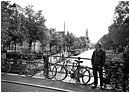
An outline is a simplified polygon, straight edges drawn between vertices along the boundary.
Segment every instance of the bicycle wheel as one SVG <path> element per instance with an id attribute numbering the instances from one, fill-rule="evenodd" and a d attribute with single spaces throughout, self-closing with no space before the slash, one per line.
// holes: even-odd
<path id="1" fill-rule="evenodd" d="M 26 64 L 25 67 L 25 74 L 27 77 L 31 77 L 35 75 L 36 73 L 36 69 L 35 71 L 36 65 L 33 63 L 30 62 Z"/>
<path id="2" fill-rule="evenodd" d="M 9 72 L 11 68 L 11 66 L 9 62 L 5 61 L 3 63 L 2 61 L 1 67 L 1 71 L 5 73 L 5 74 Z"/>
<path id="3" fill-rule="evenodd" d="M 90 79 L 87 84 L 88 85 L 93 85 L 94 83 L 94 79 L 93 72 L 92 68 L 87 69 L 89 70 L 90 74 Z"/>
<path id="4" fill-rule="evenodd" d="M 55 77 L 57 72 L 56 67 L 54 64 L 50 63 L 49 62 L 48 74 L 48 79 L 51 79 Z"/>
<path id="5" fill-rule="evenodd" d="M 75 74 L 76 78 L 76 82 L 80 84 L 85 84 L 89 82 L 90 78 L 89 75 L 90 77 L 90 72 L 88 71 L 89 70 L 84 67 L 80 67 L 79 72 L 79 77 L 78 74 L 78 69 L 76 69 Z"/>
<path id="6" fill-rule="evenodd" d="M 56 80 L 60 81 L 64 80 L 67 76 L 67 70 L 64 66 L 56 64 L 56 68 L 57 72 L 55 78 Z"/>
<path id="7" fill-rule="evenodd" d="M 116 90 L 121 91 L 122 89 L 121 85 L 122 81 L 123 73 L 119 72 L 116 73 L 111 76 L 110 83 L 112 88 Z"/>
<path id="8" fill-rule="evenodd" d="M 87 84 L 90 80 L 91 79 L 91 75 L 90 71 L 86 68 L 84 68 L 83 77 L 82 78 L 83 84 Z"/>

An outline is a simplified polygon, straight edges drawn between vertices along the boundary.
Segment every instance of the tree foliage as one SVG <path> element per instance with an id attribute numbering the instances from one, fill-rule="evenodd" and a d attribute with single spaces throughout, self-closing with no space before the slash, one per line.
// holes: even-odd
<path id="1" fill-rule="evenodd" d="M 24 21 L 24 17 L 23 14 L 18 14 L 18 11 L 13 7 L 12 6 L 8 1 L 2 1 L 1 4 L 1 19 L 2 17 L 1 22 L 1 29 L 2 27 L 1 31 L 1 35 L 2 33 L 1 38 L 3 40 L 1 40 L 3 44 L 11 45 L 10 44 L 12 40 L 14 43 L 22 43 L 23 39 L 24 39 L 24 35 L 22 31 L 24 30 L 24 26 L 23 25 Z"/>
<path id="2" fill-rule="evenodd" d="M 1 1 L 1 38 L 2 44 L 6 45 L 15 44 L 15 45 L 18 44 L 22 45 L 25 40 L 29 45 L 30 49 L 32 44 L 32 43 L 38 40 L 39 40 L 42 45 L 43 50 L 44 48 L 44 47 L 49 45 L 50 43 L 50 49 L 56 47 L 56 49 L 58 49 L 68 47 L 69 49 L 74 48 L 81 48 L 86 47 L 89 40 L 88 38 L 84 37 L 76 37 L 73 33 L 67 32 L 67 35 L 64 34 L 66 33 L 59 33 L 55 31 L 55 29 L 50 28 L 52 29 L 47 28 L 45 24 L 46 20 L 42 14 L 42 10 L 35 12 L 33 8 L 33 5 L 29 5 L 24 8 L 20 8 L 24 10 L 25 11 L 21 12 L 19 11 L 16 5 L 18 4 L 14 3 L 13 5 L 11 4 L 9 3 L 11 2 L 5 1 Z"/>
<path id="3" fill-rule="evenodd" d="M 26 26 L 25 24 L 26 28 L 27 32 L 26 31 L 27 35 L 26 33 L 27 36 L 26 36 L 30 46 L 31 47 L 32 42 L 36 42 L 34 41 L 38 40 L 42 42 L 44 42 L 42 41 L 48 38 L 48 34 L 46 33 L 47 31 L 47 29 L 45 25 L 45 21 L 46 21 L 43 15 L 42 16 L 42 12 L 40 9 L 38 12 L 34 12 L 33 7 L 32 5 L 27 5 L 29 6 L 26 6 L 25 10 L 26 10 L 25 14 L 26 18 Z"/>
<path id="4" fill-rule="evenodd" d="M 100 42 L 101 42 L 104 48 L 107 49 L 114 46 L 113 43 L 113 41 L 111 39 L 109 34 L 104 35 L 99 41 Z"/>
<path id="5" fill-rule="evenodd" d="M 110 47 L 112 46 L 117 47 L 121 46 L 123 47 L 128 45 L 129 43 L 129 1 L 120 1 L 118 5 L 115 7 L 115 11 L 114 15 L 113 24 L 112 23 L 109 27 L 109 32 L 108 34 L 103 36 L 101 40 L 100 38 L 100 41 L 104 42 L 104 46 L 106 47 Z"/>
<path id="6" fill-rule="evenodd" d="M 49 38 L 47 27 L 45 25 L 45 21 L 46 21 L 43 15 L 42 16 L 42 11 L 40 10 L 37 12 L 36 13 L 33 9 L 33 6 L 31 5 L 26 6 L 25 9 L 24 13 L 20 13 L 17 8 L 15 2 L 12 6 L 8 1 L 2 1 L 1 4 L 1 27 L 2 27 L 1 31 L 2 37 L 1 35 L 2 41 L 2 43 L 9 45 L 10 45 L 10 42 L 18 43 L 22 43 L 23 41 L 27 41 L 29 44 L 31 48 L 31 46 L 32 42 L 36 42 L 34 41 L 38 40 L 43 43 L 43 44 L 46 44 L 44 43 L 43 42 L 48 38 Z"/>
<path id="7" fill-rule="evenodd" d="M 1 1 L 1 39 L 2 43 L 4 43 L 10 39 L 10 37 L 8 37 L 8 32 L 10 24 L 10 16 L 12 12 L 8 7 L 9 6 L 9 2 Z"/>
<path id="8" fill-rule="evenodd" d="M 73 33 L 67 32 L 67 34 L 65 38 L 66 44 L 66 45 L 70 47 L 73 46 L 74 40 L 75 42 L 75 37 Z"/>

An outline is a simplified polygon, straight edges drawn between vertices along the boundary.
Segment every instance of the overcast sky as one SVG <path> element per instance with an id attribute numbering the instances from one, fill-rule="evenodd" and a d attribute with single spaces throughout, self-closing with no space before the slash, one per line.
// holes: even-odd
<path id="1" fill-rule="evenodd" d="M 47 20 L 46 23 L 45 23 L 48 28 L 56 28 L 57 31 L 63 31 L 64 29 L 64 21 L 66 24 L 66 32 L 68 31 L 73 33 L 76 36 L 85 36 L 86 30 L 87 28 L 88 30 L 88 35 L 92 43 L 96 43 L 103 35 L 108 33 L 108 26 L 112 25 L 115 6 L 119 5 L 117 0 L 11 0 L 12 3 L 16 3 L 23 7 L 27 6 L 29 4 L 34 5 L 34 11 L 43 10 L 43 14 L 46 20 Z"/>

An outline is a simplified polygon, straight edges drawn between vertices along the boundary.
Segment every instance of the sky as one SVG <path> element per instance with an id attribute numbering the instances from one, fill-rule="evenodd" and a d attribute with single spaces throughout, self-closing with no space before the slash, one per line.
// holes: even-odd
<path id="1" fill-rule="evenodd" d="M 46 20 L 47 20 L 45 24 L 48 28 L 56 28 L 56 31 L 64 31 L 64 21 L 65 23 L 65 32 L 67 32 L 67 31 L 72 33 L 76 36 L 78 37 L 81 36 L 85 36 L 86 32 L 86 29 L 88 29 L 88 34 L 89 38 L 92 43 L 96 43 L 103 35 L 108 33 L 108 27 L 112 24 L 113 20 L 114 11 L 116 6 L 118 5 L 118 1 L 116 0 L 11 0 L 11 3 L 16 3 L 23 7 L 24 8 L 29 4 L 34 6 L 34 8 L 33 8 L 35 11 L 42 10 L 42 12 Z"/>

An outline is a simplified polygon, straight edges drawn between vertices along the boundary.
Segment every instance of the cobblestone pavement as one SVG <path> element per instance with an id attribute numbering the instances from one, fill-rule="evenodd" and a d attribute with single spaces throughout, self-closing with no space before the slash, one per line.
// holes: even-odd
<path id="1" fill-rule="evenodd" d="M 93 89 L 92 90 L 90 86 L 84 85 L 79 85 L 77 84 L 64 82 L 58 81 L 47 79 L 43 79 L 31 78 L 22 76 L 14 75 L 3 75 L 2 73 L 1 78 L 1 82 L 2 80 L 1 86 L 2 84 L 1 89 L 1 91 L 4 92 L 16 92 L 14 91 L 21 92 L 36 92 L 34 91 L 43 92 L 53 92 L 57 90 L 50 90 L 42 88 L 31 86 L 27 86 L 23 84 L 22 85 L 20 84 L 15 83 L 3 82 L 4 80 L 9 81 L 18 82 L 30 84 L 44 86 L 48 87 L 57 88 L 63 90 L 68 90 L 78 92 L 117 92 L 114 90 L 108 89 L 102 90 L 99 88 Z"/>
<path id="2" fill-rule="evenodd" d="M 1 92 L 44 92 L 42 91 L 47 92 L 58 92 L 55 90 L 48 89 L 35 87 L 31 86 L 27 86 L 18 84 L 9 83 L 5 82 L 1 82 Z"/>

